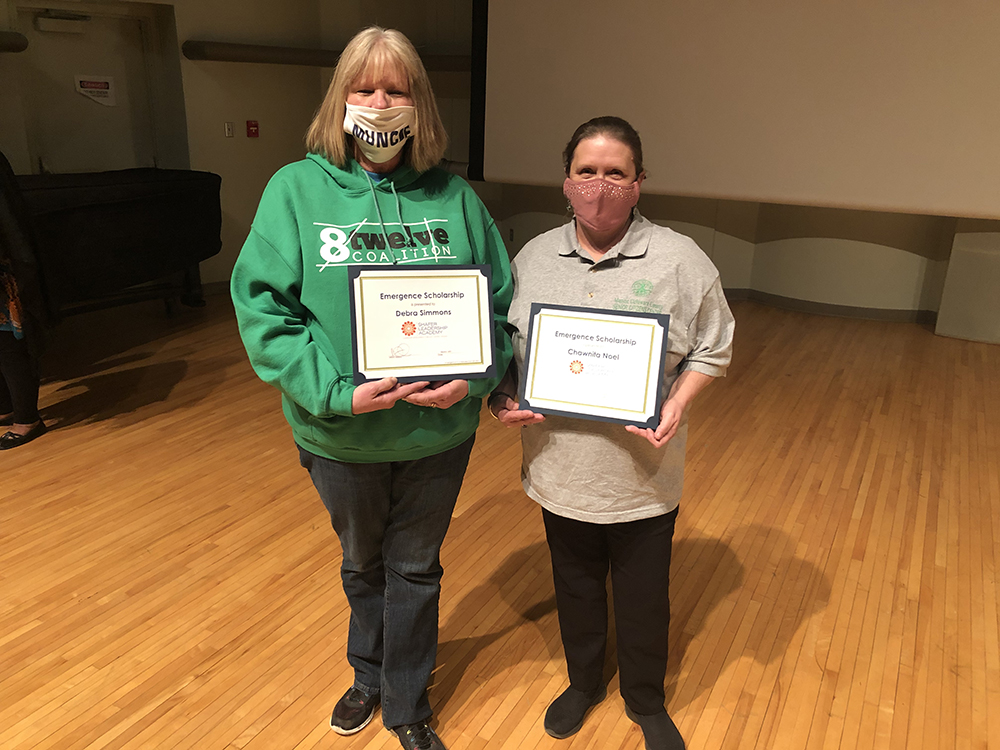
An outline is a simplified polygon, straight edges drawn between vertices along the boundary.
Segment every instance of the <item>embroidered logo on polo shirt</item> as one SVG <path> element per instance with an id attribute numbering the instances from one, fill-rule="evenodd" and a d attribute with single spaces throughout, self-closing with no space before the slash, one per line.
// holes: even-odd
<path id="1" fill-rule="evenodd" d="M 653 285 L 651 281 L 644 279 L 636 280 L 632 285 L 631 290 L 634 295 L 638 297 L 645 297 L 650 295 L 653 290 Z"/>

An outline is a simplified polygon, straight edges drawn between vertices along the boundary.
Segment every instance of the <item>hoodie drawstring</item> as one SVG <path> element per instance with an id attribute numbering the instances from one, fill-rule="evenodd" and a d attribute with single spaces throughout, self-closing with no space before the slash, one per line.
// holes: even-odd
<path id="1" fill-rule="evenodd" d="M 389 235 L 385 226 L 381 210 L 377 198 L 374 187 L 374 183 L 370 176 L 365 174 L 373 201 L 374 202 L 382 231 L 382 234 L 386 242 L 386 247 L 390 249 L 393 260 L 393 264 L 398 264 L 396 253 L 389 248 L 388 237 Z M 393 184 L 390 179 L 390 186 L 396 199 L 397 207 L 397 214 L 400 213 L 399 199 Z M 402 229 L 402 220 L 400 215 L 400 224 Z"/>
<path id="2" fill-rule="evenodd" d="M 404 236 L 405 241 L 409 244 L 412 240 L 408 233 L 404 224 L 401 212 L 401 203 L 393 182 L 390 182 L 390 187 L 395 200 L 397 211 L 397 216 L 399 223 L 401 232 Z"/>

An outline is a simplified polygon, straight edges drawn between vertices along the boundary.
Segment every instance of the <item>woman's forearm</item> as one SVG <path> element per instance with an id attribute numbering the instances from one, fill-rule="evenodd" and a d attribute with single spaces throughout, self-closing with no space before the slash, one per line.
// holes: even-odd
<path id="1" fill-rule="evenodd" d="M 668 395 L 668 400 L 675 400 L 685 411 L 690 405 L 694 399 L 707 385 L 713 381 L 715 377 L 693 370 L 688 370 L 681 373 L 674 383 Z"/>

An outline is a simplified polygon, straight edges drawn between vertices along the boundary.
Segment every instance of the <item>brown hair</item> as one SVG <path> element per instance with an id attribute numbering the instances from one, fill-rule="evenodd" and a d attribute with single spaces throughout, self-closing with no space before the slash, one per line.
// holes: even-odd
<path id="1" fill-rule="evenodd" d="M 563 158 L 565 172 L 568 177 L 576 147 L 582 141 L 592 137 L 603 136 L 619 141 L 630 148 L 637 177 L 644 172 L 641 140 L 637 132 L 630 123 L 621 118 L 613 116 L 601 116 L 587 121 L 578 127 L 564 149 Z"/>
<path id="2" fill-rule="evenodd" d="M 426 171 L 440 162 L 447 146 L 447 137 L 427 73 L 412 43 L 400 31 L 372 26 L 361 31 L 352 38 L 341 55 L 326 94 L 306 134 L 306 146 L 310 152 L 320 154 L 342 169 L 353 152 L 353 141 L 343 129 L 346 101 L 350 87 L 362 74 L 371 71 L 377 74 L 388 68 L 395 68 L 406 76 L 410 94 L 415 106 L 414 135 L 403 151 L 403 159 L 419 172 Z"/>

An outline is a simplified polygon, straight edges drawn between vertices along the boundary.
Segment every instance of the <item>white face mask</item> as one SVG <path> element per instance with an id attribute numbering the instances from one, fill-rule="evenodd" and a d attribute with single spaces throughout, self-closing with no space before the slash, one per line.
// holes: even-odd
<path id="1" fill-rule="evenodd" d="M 380 164 L 390 161 L 403 147 L 408 139 L 413 138 L 415 108 L 411 106 L 400 106 L 383 109 L 377 109 L 358 105 L 346 104 L 344 130 L 352 136 L 366 158 L 374 164 Z"/>

